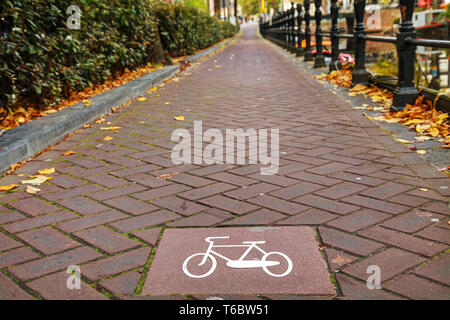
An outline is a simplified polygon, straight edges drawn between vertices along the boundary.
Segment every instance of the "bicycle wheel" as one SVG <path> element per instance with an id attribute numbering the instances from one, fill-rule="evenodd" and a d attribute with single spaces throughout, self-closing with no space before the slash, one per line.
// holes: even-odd
<path id="1" fill-rule="evenodd" d="M 264 266 L 262 267 L 265 272 L 270 275 L 274 277 L 282 277 L 290 273 L 292 269 L 292 262 L 288 256 L 280 252 L 268 252 L 263 256 L 262 261 L 266 261 L 269 256 L 272 255 L 278 255 L 287 262 L 288 266 L 286 271 L 280 274 L 279 274 L 272 272 L 268 269 L 270 267 Z M 283 261 L 280 261 L 280 265 L 282 262 Z"/>
<path id="2" fill-rule="evenodd" d="M 209 276 L 215 269 L 217 265 L 217 261 L 214 256 L 208 255 L 207 260 L 203 266 L 200 266 L 201 261 L 203 260 L 206 253 L 198 253 L 190 256 L 184 261 L 183 266 L 183 272 L 188 276 L 192 278 L 203 278 Z M 191 261 L 190 267 L 192 271 L 193 268 L 197 269 L 195 273 L 201 273 L 197 274 L 191 273 L 188 269 L 188 265 Z M 202 273 L 202 270 L 208 270 L 204 273 Z"/>

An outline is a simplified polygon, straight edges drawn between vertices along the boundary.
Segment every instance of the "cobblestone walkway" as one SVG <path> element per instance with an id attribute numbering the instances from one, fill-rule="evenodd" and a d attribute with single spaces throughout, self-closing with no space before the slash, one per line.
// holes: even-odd
<path id="1" fill-rule="evenodd" d="M 275 47 L 256 35 L 256 26 L 247 26 L 239 40 L 224 50 L 200 64 L 194 66 L 147 97 L 147 101 L 136 101 L 105 119 L 108 123 L 96 124 L 58 144 L 9 176 L 0 179 L 1 185 L 23 181 L 17 174 L 36 174 L 39 169 L 55 167 L 56 171 L 36 196 L 20 191 L 0 194 L 0 299 L 57 299 L 71 298 L 82 299 L 127 298 L 140 294 L 161 233 L 166 228 L 195 227 L 306 225 L 314 227 L 319 237 L 321 252 L 335 285 L 336 295 L 317 298 L 359 299 L 450 298 L 449 210 L 450 183 L 447 177 L 396 141 L 377 126 L 301 71 Z M 203 120 L 203 130 L 210 128 L 276 128 L 280 129 L 280 168 L 277 175 L 261 175 L 259 165 L 174 165 L 170 158 L 172 146 L 171 133 L 176 128 L 192 128 L 194 120 Z M 82 273 L 82 290 L 68 290 L 66 268 L 71 265 L 80 265 Z M 382 290 L 369 290 L 366 285 L 367 269 L 372 264 L 381 268 Z M 121 126 L 117 133 L 99 129 L 106 126 Z M 251 296 L 251 298 L 287 298 L 283 296 Z M 186 118 L 185 122 L 173 120 L 180 114 Z M 76 152 L 70 156 L 61 156 L 68 149 Z M 156 178 L 165 174 L 175 174 L 166 179 Z M 107 135 L 114 136 L 113 141 L 102 140 Z"/>

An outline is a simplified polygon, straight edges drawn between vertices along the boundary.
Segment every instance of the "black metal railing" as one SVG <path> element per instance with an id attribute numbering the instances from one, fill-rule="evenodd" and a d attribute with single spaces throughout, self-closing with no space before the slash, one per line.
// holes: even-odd
<path id="1" fill-rule="evenodd" d="M 337 0 L 331 0 L 331 32 L 322 32 L 321 26 L 322 16 L 321 10 L 322 0 L 314 0 L 315 10 L 315 34 L 311 32 L 310 0 L 304 0 L 303 5 L 299 3 L 295 6 L 293 1 L 291 8 L 274 16 L 268 21 L 260 21 L 260 34 L 264 37 L 277 43 L 298 56 L 304 56 L 304 61 L 314 61 L 314 67 L 318 68 L 326 66 L 322 46 L 323 37 L 329 38 L 331 42 L 331 62 L 329 66 L 330 72 L 340 67 L 339 52 L 339 39 L 349 39 L 353 41 L 354 47 L 355 63 L 352 75 L 352 84 L 368 84 L 370 75 L 365 66 L 365 50 L 367 41 L 391 43 L 396 45 L 398 60 L 398 79 L 393 91 L 393 104 L 390 110 L 395 111 L 403 109 L 406 104 L 413 104 L 419 93 L 414 83 L 414 77 L 415 69 L 414 65 L 416 46 L 443 48 L 450 48 L 450 40 L 418 39 L 412 20 L 414 9 L 414 0 L 400 0 L 401 25 L 395 37 L 367 35 L 364 23 L 366 0 L 354 0 L 354 13 L 356 24 L 352 33 L 343 33 L 338 25 L 339 11 Z M 311 37 L 315 38 L 316 55 L 312 54 Z M 305 47 L 302 49 L 302 41 L 305 41 Z M 305 26 L 303 31 L 303 21 Z"/>

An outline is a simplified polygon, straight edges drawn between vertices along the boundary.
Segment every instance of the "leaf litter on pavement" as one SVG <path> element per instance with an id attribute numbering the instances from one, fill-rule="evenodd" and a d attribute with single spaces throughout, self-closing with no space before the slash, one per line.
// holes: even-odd
<path id="1" fill-rule="evenodd" d="M 324 74 L 314 77 L 320 80 L 325 80 L 337 86 L 349 87 L 349 96 L 363 95 L 380 105 L 379 107 L 370 107 L 366 104 L 361 107 L 355 107 L 355 109 L 364 109 L 370 111 L 382 111 L 382 115 L 374 117 L 364 114 L 368 118 L 372 120 L 381 121 L 392 123 L 399 123 L 415 131 L 419 135 L 416 142 L 423 142 L 432 138 L 440 138 L 439 142 L 443 142 L 441 148 L 450 149 L 450 123 L 448 113 L 435 109 L 435 101 L 427 100 L 422 94 L 418 97 L 413 105 L 407 104 L 403 110 L 395 112 L 390 112 L 393 96 L 392 92 L 372 85 L 368 87 L 362 84 L 357 84 L 351 88 L 352 77 L 351 70 L 345 66 L 343 69 L 334 71 L 328 74 Z M 412 143 L 406 140 L 399 142 L 406 143 Z M 427 153 L 418 149 L 419 153 Z"/>
<path id="2" fill-rule="evenodd" d="M 51 174 L 55 172 L 55 167 L 52 168 L 45 168 L 38 171 L 38 175 L 34 175 L 18 174 L 18 177 L 28 176 L 28 179 L 22 180 L 20 184 L 27 185 L 26 192 L 30 194 L 35 194 L 42 190 L 33 186 L 38 186 L 53 178 L 45 175 Z M 9 184 L 11 185 L 0 186 L 0 191 L 9 191 L 17 187 L 17 184 Z M 18 166 L 10 166 L 14 169 Z"/>
<path id="3" fill-rule="evenodd" d="M 161 68 L 161 65 L 153 65 L 150 63 L 145 66 L 130 71 L 127 67 L 123 73 L 110 76 L 110 79 L 101 84 L 95 85 L 78 92 L 71 92 L 68 98 L 63 99 L 58 105 L 52 106 L 39 106 L 33 105 L 25 100 L 18 102 L 19 106 L 16 106 L 10 110 L 0 107 L 0 129 L 8 130 L 38 118 L 40 118 L 56 112 L 60 110 L 81 102 L 86 107 L 90 107 L 92 104 L 89 98 L 123 85 L 144 75 L 155 71 Z"/>

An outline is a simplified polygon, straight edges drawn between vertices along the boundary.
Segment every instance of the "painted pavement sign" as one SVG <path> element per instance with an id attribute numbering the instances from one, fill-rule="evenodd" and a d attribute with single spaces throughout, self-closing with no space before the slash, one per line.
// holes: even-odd
<path id="1" fill-rule="evenodd" d="M 325 263 L 319 251 L 312 228 L 308 227 L 287 226 L 279 227 L 211 228 L 166 229 L 151 265 L 142 294 L 146 295 L 189 294 L 301 294 L 334 295 L 334 290 L 329 278 Z"/>

